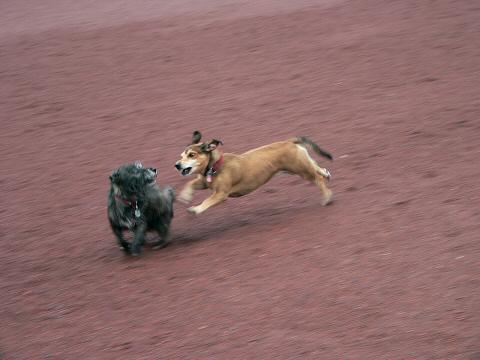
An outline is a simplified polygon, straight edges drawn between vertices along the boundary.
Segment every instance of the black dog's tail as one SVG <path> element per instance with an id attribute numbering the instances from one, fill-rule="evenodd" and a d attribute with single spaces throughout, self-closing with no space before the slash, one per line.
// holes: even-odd
<path id="1" fill-rule="evenodd" d="M 315 143 L 306 137 L 301 137 L 294 139 L 295 143 L 308 145 L 318 154 L 330 160 L 333 160 L 333 156 L 327 151 L 322 149 Z"/>

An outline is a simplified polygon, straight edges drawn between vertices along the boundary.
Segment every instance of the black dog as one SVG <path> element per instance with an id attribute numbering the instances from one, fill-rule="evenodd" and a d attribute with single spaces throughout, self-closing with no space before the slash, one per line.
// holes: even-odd
<path id="1" fill-rule="evenodd" d="M 133 255 L 138 255 L 145 240 L 146 231 L 157 231 L 161 239 L 155 243 L 154 248 L 162 248 L 168 245 L 170 240 L 170 224 L 173 217 L 173 203 L 175 199 L 174 190 L 170 187 L 161 190 L 156 182 L 157 171 L 153 168 L 144 168 L 140 162 L 123 166 L 114 171 L 110 177 L 111 185 L 108 202 L 108 216 L 111 227 L 118 240 L 119 244 L 124 251 Z M 133 231 L 135 237 L 131 245 L 122 236 L 125 230 Z"/>

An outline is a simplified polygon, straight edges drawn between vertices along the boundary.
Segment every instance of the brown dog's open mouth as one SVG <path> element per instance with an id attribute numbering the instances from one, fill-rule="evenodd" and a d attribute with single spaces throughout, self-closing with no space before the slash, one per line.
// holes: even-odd
<path id="1" fill-rule="evenodd" d="M 187 167 L 183 169 L 182 170 L 181 172 L 182 176 L 186 176 L 189 175 L 192 169 L 192 167 Z"/>

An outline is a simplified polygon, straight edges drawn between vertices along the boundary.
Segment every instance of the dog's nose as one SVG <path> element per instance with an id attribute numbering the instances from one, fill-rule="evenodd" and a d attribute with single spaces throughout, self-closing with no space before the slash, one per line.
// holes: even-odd
<path id="1" fill-rule="evenodd" d="M 179 170 L 181 169 L 181 165 L 178 163 L 176 163 L 175 166 L 176 169 Z"/>

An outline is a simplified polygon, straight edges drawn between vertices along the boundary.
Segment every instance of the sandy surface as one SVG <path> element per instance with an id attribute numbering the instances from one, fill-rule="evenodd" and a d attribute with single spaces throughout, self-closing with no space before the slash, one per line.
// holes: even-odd
<path id="1" fill-rule="evenodd" d="M 476 1 L 302 1 L 293 6 L 284 1 L 164 1 L 115 2 L 111 1 L 23 1 L 0 3 L 0 120 L 0 193 L 2 200 L 0 227 L 3 249 L 0 253 L 0 356 L 1 360 L 56 359 L 480 359 L 480 230 L 479 159 L 480 153 L 480 7 Z M 294 177 L 280 176 L 253 194 L 226 203 L 198 217 L 187 216 L 185 206 L 176 204 L 173 245 L 159 252 L 146 248 L 140 259 L 129 259 L 117 248 L 105 215 L 109 173 L 118 165 L 138 159 L 160 171 L 160 182 L 180 189 L 185 182 L 172 166 L 196 129 L 225 142 L 224 151 L 239 152 L 277 140 L 306 134 L 335 155 L 334 163 L 320 162 L 332 171 L 336 203 L 322 209 L 318 189 Z M 207 195 L 198 192 L 196 203 Z"/>

